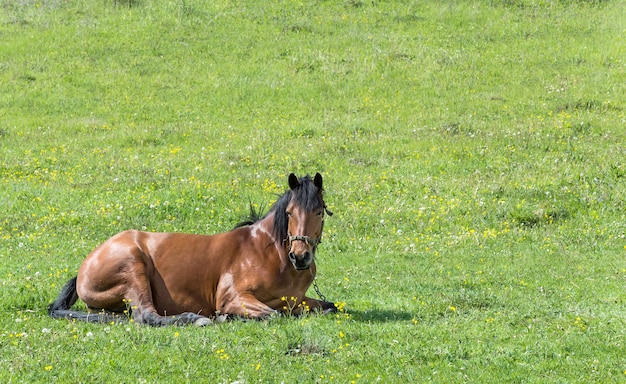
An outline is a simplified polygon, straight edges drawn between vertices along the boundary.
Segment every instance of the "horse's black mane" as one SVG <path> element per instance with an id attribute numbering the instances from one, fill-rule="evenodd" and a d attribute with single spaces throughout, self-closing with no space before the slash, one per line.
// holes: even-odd
<path id="1" fill-rule="evenodd" d="M 267 215 L 262 213 L 263 208 L 256 209 L 252 203 L 250 203 L 249 210 L 250 208 L 250 212 L 248 216 L 234 227 L 235 229 L 238 228 L 248 226 L 253 224 L 262 219 Z"/>
<path id="2" fill-rule="evenodd" d="M 262 215 L 258 209 L 257 211 L 251 203 L 250 208 L 250 213 L 248 217 L 236 226 L 236 228 L 253 224 L 263 219 L 273 212 L 275 213 L 273 231 L 274 238 L 281 241 L 287 238 L 288 226 L 288 219 L 286 209 L 293 196 L 295 199 L 295 203 L 302 207 L 309 212 L 325 207 L 323 200 L 319 198 L 318 189 L 309 175 L 300 178 L 298 187 L 293 190 L 289 190 L 279 197 L 266 214 Z"/>

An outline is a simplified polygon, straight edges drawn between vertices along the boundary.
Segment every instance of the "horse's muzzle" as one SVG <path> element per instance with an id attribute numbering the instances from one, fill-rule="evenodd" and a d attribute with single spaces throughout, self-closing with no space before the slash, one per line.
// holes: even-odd
<path id="1" fill-rule="evenodd" d="M 306 251 L 301 255 L 297 255 L 293 252 L 289 252 L 289 259 L 296 270 L 305 270 L 309 269 L 312 263 L 313 259 L 313 255 L 311 251 Z"/>

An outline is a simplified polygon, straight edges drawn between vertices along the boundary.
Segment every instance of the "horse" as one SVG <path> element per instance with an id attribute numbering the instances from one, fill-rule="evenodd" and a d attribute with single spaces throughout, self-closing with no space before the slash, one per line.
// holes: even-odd
<path id="1" fill-rule="evenodd" d="M 288 177 L 289 188 L 262 217 L 252 210 L 252 218 L 228 232 L 209 235 L 174 233 L 158 233 L 130 230 L 119 233 L 102 243 L 85 258 L 76 276 L 67 282 L 56 299 L 47 309 L 52 318 L 72 319 L 90 322 L 108 322 L 126 316 L 132 316 L 132 321 L 153 326 L 193 324 L 199 326 L 212 324 L 214 319 L 233 317 L 249 319 L 264 319 L 276 314 L 298 315 L 311 311 L 326 313 L 338 310 L 333 302 L 310 298 L 305 295 L 316 276 L 315 255 L 320 243 L 326 214 L 332 216 L 323 199 L 323 178 L 318 172 L 312 179 L 309 175 L 299 178 L 292 173 Z M 70 310 L 79 298 L 86 304 L 88 312 Z"/>

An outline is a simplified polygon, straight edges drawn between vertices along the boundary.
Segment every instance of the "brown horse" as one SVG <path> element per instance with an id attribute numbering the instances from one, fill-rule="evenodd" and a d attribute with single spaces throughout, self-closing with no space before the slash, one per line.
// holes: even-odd
<path id="1" fill-rule="evenodd" d="M 327 312 L 336 310 L 334 303 L 308 298 L 305 294 L 316 275 L 315 255 L 322 233 L 325 213 L 333 214 L 327 210 L 323 199 L 322 177 L 318 172 L 312 180 L 308 175 L 299 179 L 293 173 L 288 176 L 289 190 L 277 200 L 264 217 L 252 219 L 228 232 L 208 236 L 187 234 L 128 231 L 117 234 L 92 251 L 83 262 L 76 276 L 65 285 L 58 297 L 48 308 L 51 317 L 103 322 L 118 318 L 120 314 L 132 312 L 134 321 L 151 325 L 188 324 L 204 325 L 212 322 L 209 318 L 226 315 L 250 318 L 264 318 L 276 313 L 300 314 L 307 310 Z M 79 297 L 91 309 L 89 313 L 69 310 Z"/>

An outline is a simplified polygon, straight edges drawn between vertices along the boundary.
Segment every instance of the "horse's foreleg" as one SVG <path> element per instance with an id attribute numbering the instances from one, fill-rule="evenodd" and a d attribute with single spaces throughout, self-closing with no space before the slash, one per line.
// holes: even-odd
<path id="1" fill-rule="evenodd" d="M 279 313 L 276 310 L 261 302 L 254 295 L 247 293 L 239 295 L 237 299 L 224 303 L 221 307 L 220 312 L 225 314 L 253 319 L 260 319 L 269 317 L 274 314 Z"/>

